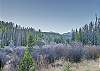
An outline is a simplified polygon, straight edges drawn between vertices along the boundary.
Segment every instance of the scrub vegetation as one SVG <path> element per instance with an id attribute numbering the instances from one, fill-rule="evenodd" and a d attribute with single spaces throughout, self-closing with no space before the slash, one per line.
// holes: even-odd
<path id="1" fill-rule="evenodd" d="M 43 32 L 39 29 L 37 32 L 34 28 L 30 27 L 22 27 L 19 25 L 9 22 L 0 21 L 0 71 L 100 71 L 100 18 L 96 17 L 96 18 L 95 22 L 91 21 L 90 24 L 87 24 L 82 27 L 81 27 L 78 29 L 72 30 L 72 32 L 61 34 L 53 32 Z"/>

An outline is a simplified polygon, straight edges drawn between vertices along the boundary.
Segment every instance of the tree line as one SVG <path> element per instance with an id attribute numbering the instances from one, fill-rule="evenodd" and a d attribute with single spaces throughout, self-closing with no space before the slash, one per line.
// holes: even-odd
<path id="1" fill-rule="evenodd" d="M 82 27 L 78 28 L 80 29 L 72 30 L 72 41 L 78 42 L 82 42 L 80 43 L 87 45 L 87 44 L 96 45 L 100 45 L 100 17 L 99 19 L 96 15 L 96 19 L 95 22 L 91 21 L 89 25 L 87 24 L 86 24 Z"/>
<path id="2" fill-rule="evenodd" d="M 7 46 L 11 45 L 10 44 L 14 46 L 27 46 L 29 43 L 30 45 L 28 46 L 31 46 L 31 45 L 36 43 L 36 41 L 39 41 L 42 36 L 40 29 L 39 31 L 34 31 L 36 30 L 31 27 L 25 27 L 27 28 L 23 27 L 20 27 L 22 26 L 15 24 L 17 25 L 13 24 L 15 23 L 9 22 L 0 21 L 0 47 Z M 33 42 L 30 42 L 31 41 Z"/>
<path id="3" fill-rule="evenodd" d="M 31 47 L 33 45 L 37 44 L 39 42 L 44 41 L 45 44 L 50 44 L 51 42 L 56 43 L 66 43 L 67 42 L 65 37 L 62 35 L 58 33 L 50 32 L 43 32 L 39 29 L 37 32 L 34 28 L 30 27 L 22 27 L 19 25 L 15 24 L 11 22 L 8 22 L 0 21 L 0 47 L 12 45 L 10 46 L 14 45 L 12 46 L 27 46 Z"/>

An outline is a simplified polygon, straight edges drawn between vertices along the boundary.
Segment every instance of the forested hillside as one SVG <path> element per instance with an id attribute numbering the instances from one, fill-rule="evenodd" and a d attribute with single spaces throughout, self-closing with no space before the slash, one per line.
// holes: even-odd
<path id="1" fill-rule="evenodd" d="M 0 70 L 3 71 L 80 71 L 80 68 L 81 70 L 83 66 L 83 70 L 81 71 L 97 71 L 97 70 L 99 71 L 100 69 L 97 64 L 100 57 L 100 18 L 97 18 L 96 16 L 96 20 L 95 22 L 91 22 L 89 25 L 87 24 L 83 27 L 79 28 L 81 29 L 72 30 L 72 32 L 70 32 L 62 34 L 51 32 L 43 32 L 39 29 L 37 32 L 34 28 L 30 27 L 22 27 L 19 25 L 9 22 L 0 21 Z M 89 65 L 87 63 L 83 63 L 81 62 L 86 62 L 90 62 Z M 91 63 L 92 59 L 94 64 L 93 64 L 91 65 Z M 85 65 L 80 66 L 78 65 L 85 64 Z M 87 66 L 87 67 L 86 69 L 85 66 Z M 89 68 L 88 68 L 89 66 L 91 67 Z M 93 68 L 92 66 L 93 65 Z"/>
<path id="2" fill-rule="evenodd" d="M 28 42 L 35 42 L 31 44 L 35 45 L 37 42 L 42 42 L 46 44 L 55 43 L 66 43 L 69 38 L 64 36 L 65 35 L 58 34 L 60 33 L 46 32 L 41 32 L 40 28 L 39 31 L 36 31 L 34 28 L 30 27 L 22 27 L 19 25 L 15 24 L 11 22 L 8 22 L 0 21 L 0 47 L 11 45 L 16 46 L 24 46 L 28 45 Z M 30 39 L 30 41 L 27 40 Z"/>
<path id="3" fill-rule="evenodd" d="M 84 44 L 98 45 L 100 45 L 100 18 L 99 19 L 97 16 L 95 21 L 91 21 L 90 24 L 86 24 L 82 27 L 78 28 L 80 29 L 72 30 L 72 41 L 81 42 Z"/>

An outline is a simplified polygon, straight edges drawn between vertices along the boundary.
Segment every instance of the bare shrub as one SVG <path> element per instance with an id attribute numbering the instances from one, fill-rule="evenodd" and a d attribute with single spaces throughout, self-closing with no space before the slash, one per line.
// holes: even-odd
<path id="1" fill-rule="evenodd" d="M 38 63 L 41 59 L 40 55 L 44 56 L 43 57 L 44 63 L 47 64 L 46 67 L 47 65 L 48 67 L 48 64 L 52 64 L 57 60 L 61 60 L 59 59 L 64 58 L 67 62 L 69 60 L 71 62 L 77 62 L 75 63 L 79 62 L 84 59 L 95 59 L 99 57 L 100 55 L 100 47 L 98 46 L 92 46 L 86 45 L 88 46 L 84 46 L 80 43 L 76 43 L 78 44 L 75 43 L 74 44 L 70 44 L 66 45 L 62 44 L 56 44 L 44 45 L 41 49 L 37 48 L 39 49 L 35 48 L 31 48 L 30 51 L 33 57 L 37 62 L 38 65 Z"/>

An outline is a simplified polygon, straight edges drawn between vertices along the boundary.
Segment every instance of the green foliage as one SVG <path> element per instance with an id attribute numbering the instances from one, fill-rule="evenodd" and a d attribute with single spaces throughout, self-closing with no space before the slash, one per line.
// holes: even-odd
<path id="1" fill-rule="evenodd" d="M 31 46 L 35 45 L 35 40 L 32 34 L 33 33 L 28 33 L 28 47 L 33 47 Z"/>
<path id="2" fill-rule="evenodd" d="M 70 62 L 66 62 L 64 66 L 64 71 L 72 71 L 71 68 L 71 63 Z"/>
<path id="3" fill-rule="evenodd" d="M 42 36 L 39 36 L 42 34 L 37 34 L 33 35 L 30 31 L 28 34 L 28 47 L 31 47 L 35 45 L 41 40 Z"/>
<path id="4" fill-rule="evenodd" d="M 96 45 L 100 45 L 100 24 L 99 19 L 96 18 L 96 19 L 95 23 L 91 22 L 90 23 L 88 26 L 87 24 L 82 27 L 78 30 L 76 28 L 76 32 L 75 30 L 72 30 L 72 41 L 80 42 L 86 45 L 87 44 Z"/>
<path id="5" fill-rule="evenodd" d="M 54 38 L 54 42 L 58 43 L 56 44 L 60 43 L 64 43 L 64 41 L 63 37 L 58 37 L 60 38 Z"/>
<path id="6" fill-rule="evenodd" d="M 4 46 L 8 46 L 11 40 L 13 40 L 14 44 L 14 46 L 25 46 L 29 47 L 27 46 L 32 47 L 34 44 L 35 46 L 38 42 L 42 42 L 41 41 L 46 43 L 47 44 L 51 43 L 55 41 L 55 42 L 60 43 L 66 42 L 67 37 L 58 33 L 50 32 L 41 32 L 40 28 L 38 31 L 33 30 L 35 29 L 33 28 L 28 27 L 24 28 L 26 27 L 22 27 L 19 25 L 15 24 L 11 22 L 8 22 L 0 21 L 0 39 L 2 43 L 0 43 Z M 61 36 L 65 37 L 62 39 Z M 55 39 L 56 38 L 58 39 Z"/>
<path id="7" fill-rule="evenodd" d="M 72 41 L 75 41 L 75 32 L 76 31 L 72 30 Z"/>
<path id="8" fill-rule="evenodd" d="M 53 42 L 58 43 L 56 44 L 63 43 L 64 43 L 68 40 L 62 35 L 55 35 L 54 40 L 53 38 Z"/>
<path id="9" fill-rule="evenodd" d="M 76 36 L 75 37 L 77 42 L 81 41 L 80 40 L 80 36 L 78 31 L 77 30 L 76 28 L 76 35 L 75 33 Z"/>
<path id="10" fill-rule="evenodd" d="M 26 48 L 24 54 L 23 58 L 21 60 L 19 65 L 18 71 L 35 71 L 35 64 L 29 51 L 28 48 Z M 32 67 L 32 68 L 31 68 Z M 31 70 L 32 69 L 32 70 Z"/>
<path id="11" fill-rule="evenodd" d="M 22 46 L 27 46 L 27 42 L 26 38 L 22 40 L 21 43 Z"/>

